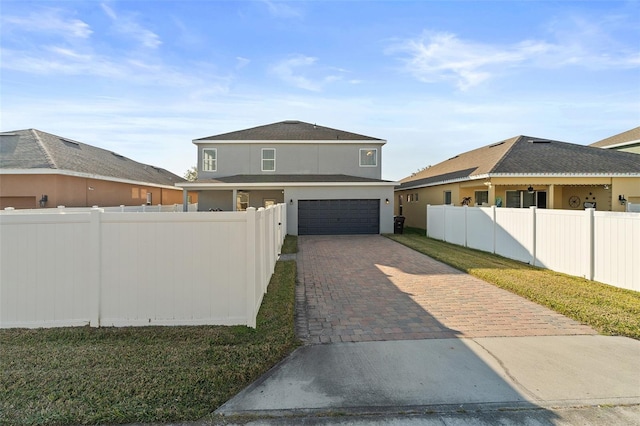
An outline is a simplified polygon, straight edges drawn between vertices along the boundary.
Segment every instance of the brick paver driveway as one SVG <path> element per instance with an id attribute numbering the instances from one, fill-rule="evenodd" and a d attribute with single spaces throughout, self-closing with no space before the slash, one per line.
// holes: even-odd
<path id="1" fill-rule="evenodd" d="M 298 240 L 297 332 L 304 341 L 313 344 L 321 343 L 441 338 L 597 334 L 593 329 L 518 296 L 461 272 L 381 236 L 301 236 Z"/>

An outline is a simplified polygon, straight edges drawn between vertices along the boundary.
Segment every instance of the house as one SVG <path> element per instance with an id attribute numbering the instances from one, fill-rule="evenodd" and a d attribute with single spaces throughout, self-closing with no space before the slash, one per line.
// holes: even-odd
<path id="1" fill-rule="evenodd" d="M 382 148 L 385 140 L 299 121 L 280 122 L 193 140 L 198 149 L 198 179 L 194 182 L 176 184 L 185 191 L 198 191 L 199 211 L 216 210 L 233 211 L 244 210 L 248 207 L 266 207 L 275 203 L 287 203 L 288 235 L 320 234 L 373 234 L 393 232 L 393 188 L 398 183 L 381 180 Z"/>
<path id="2" fill-rule="evenodd" d="M 640 154 L 640 126 L 635 128 L 590 144 L 590 146 L 599 148 L 610 149 Z"/>
<path id="3" fill-rule="evenodd" d="M 110 206 L 152 204 L 182 204 L 183 192 L 174 185 L 184 179 L 162 168 L 136 162 L 119 154 L 73 140 L 34 129 L 0 132 L 0 207 L 31 208 L 64 206 L 71 207 Z"/>
<path id="4" fill-rule="evenodd" d="M 426 205 L 452 204 L 457 205 L 467 204 L 472 205 L 524 208 L 532 207 L 556 209 L 582 209 L 590 207 L 606 211 L 624 211 L 626 202 L 640 203 L 640 156 L 632 153 L 603 149 L 546 139 L 526 136 L 517 136 L 458 155 L 401 180 L 401 185 L 395 189 L 396 213 L 405 216 L 405 225 L 424 228 L 426 219 Z"/>

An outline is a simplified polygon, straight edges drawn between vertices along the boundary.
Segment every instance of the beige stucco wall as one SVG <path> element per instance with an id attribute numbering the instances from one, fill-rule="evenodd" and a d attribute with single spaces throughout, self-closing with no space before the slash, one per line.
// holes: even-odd
<path id="1" fill-rule="evenodd" d="M 395 215 L 399 214 L 399 197 L 402 196 L 402 212 L 405 217 L 405 225 L 413 227 L 426 228 L 426 205 L 443 205 L 445 191 L 452 191 L 452 204 L 461 206 L 463 197 L 472 197 L 470 206 L 475 204 L 475 191 L 489 191 L 489 205 L 494 205 L 497 196 L 501 198 L 504 206 L 506 201 L 506 190 L 525 190 L 531 185 L 535 191 L 545 191 L 547 195 L 547 208 L 558 209 L 583 209 L 584 202 L 595 202 L 597 211 L 625 211 L 625 207 L 618 202 L 618 196 L 623 194 L 629 202 L 640 203 L 640 177 L 619 178 L 603 177 L 573 177 L 509 178 L 505 177 L 457 183 L 395 192 Z M 572 195 L 579 198 L 579 204 L 576 208 L 569 205 L 569 199 Z M 406 197 L 410 194 L 418 194 L 418 202 L 408 202 Z M 490 181 L 492 186 L 484 185 Z"/>
<path id="2" fill-rule="evenodd" d="M 87 207 L 95 205 L 103 207 L 126 205 L 139 205 L 147 203 L 147 193 L 151 193 L 152 204 L 182 204 L 182 188 L 170 189 L 144 185 L 140 185 L 79 177 L 60 175 L 0 175 L 0 208 L 10 207 L 27 208 L 26 205 L 17 206 L 13 205 L 19 196 L 23 200 L 33 200 L 31 208 L 39 207 L 38 202 L 45 193 L 48 197 L 47 208 L 63 205 L 69 207 Z M 197 195 L 193 194 L 191 199 L 192 203 L 197 201 Z"/>

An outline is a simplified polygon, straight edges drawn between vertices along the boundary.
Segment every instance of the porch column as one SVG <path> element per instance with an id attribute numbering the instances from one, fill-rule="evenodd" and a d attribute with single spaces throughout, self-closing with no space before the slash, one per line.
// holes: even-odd
<path id="1" fill-rule="evenodd" d="M 188 190 L 185 188 L 183 188 L 183 212 L 188 212 Z"/>
<path id="2" fill-rule="evenodd" d="M 548 184 L 547 204 L 547 208 L 549 209 L 553 209 L 555 208 L 554 204 L 555 192 L 555 186 L 554 184 L 550 184 L 549 186 Z"/>
<path id="3" fill-rule="evenodd" d="M 237 189 L 233 189 L 232 194 L 232 211 L 237 211 Z"/>

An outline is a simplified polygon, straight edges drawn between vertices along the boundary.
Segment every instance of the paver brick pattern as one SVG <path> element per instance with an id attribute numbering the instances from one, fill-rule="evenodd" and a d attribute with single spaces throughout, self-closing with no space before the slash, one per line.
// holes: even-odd
<path id="1" fill-rule="evenodd" d="M 309 344 L 364 341 L 483 337 L 597 334 L 593 329 L 535 303 L 450 267 L 431 258 L 381 236 L 301 236 L 298 240 L 298 283 L 296 291 L 297 313 L 296 324 L 299 337 Z"/>

